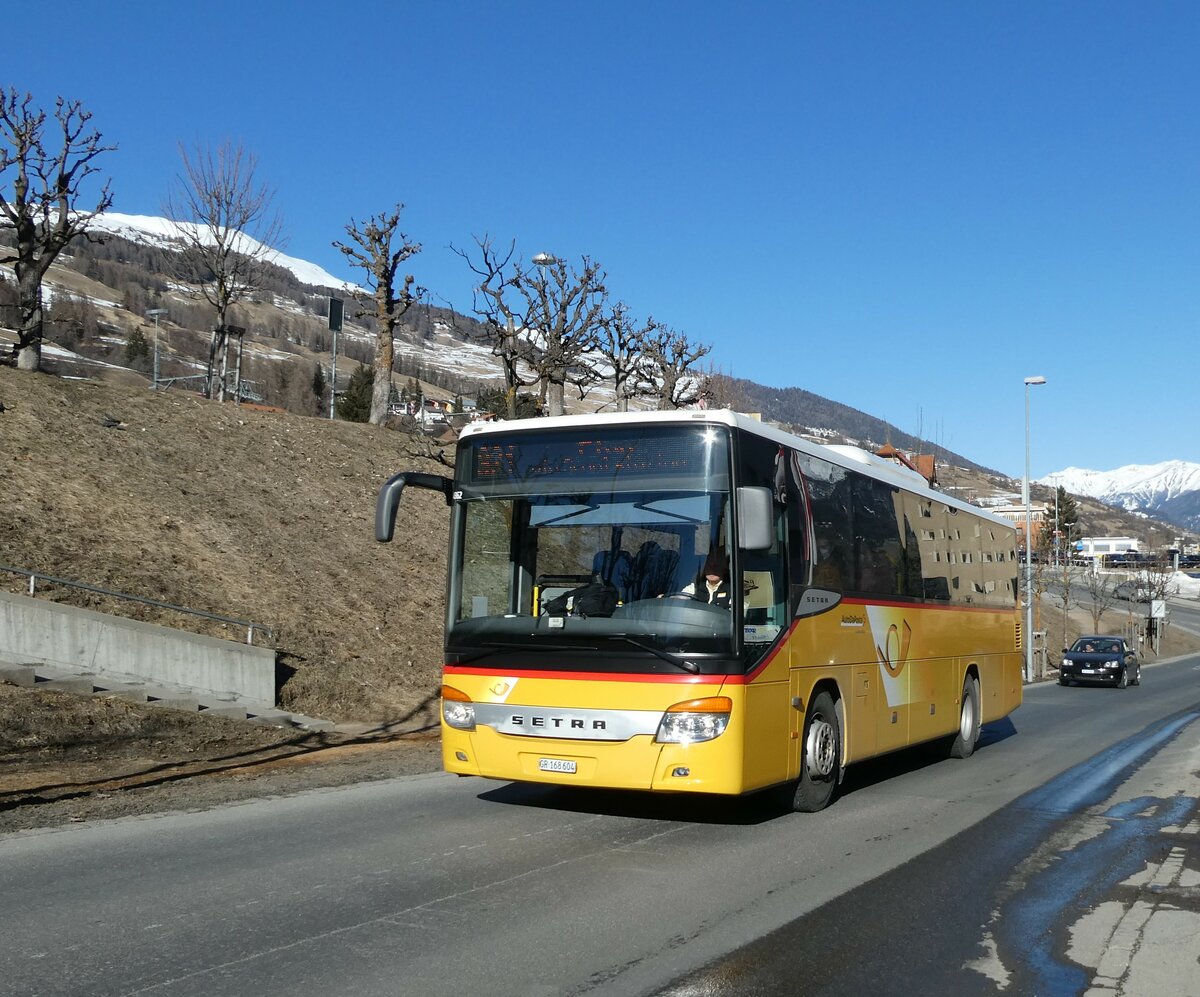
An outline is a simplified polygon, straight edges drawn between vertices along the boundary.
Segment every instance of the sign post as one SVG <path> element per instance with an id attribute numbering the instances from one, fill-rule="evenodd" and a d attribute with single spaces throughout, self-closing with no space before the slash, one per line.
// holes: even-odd
<path id="1" fill-rule="evenodd" d="M 331 358 L 330 391 L 329 417 L 332 421 L 335 417 L 336 382 L 337 376 L 336 364 L 337 360 L 337 340 L 338 332 L 342 329 L 344 308 L 342 299 L 330 296 L 329 303 L 329 329 L 333 332 Z"/>

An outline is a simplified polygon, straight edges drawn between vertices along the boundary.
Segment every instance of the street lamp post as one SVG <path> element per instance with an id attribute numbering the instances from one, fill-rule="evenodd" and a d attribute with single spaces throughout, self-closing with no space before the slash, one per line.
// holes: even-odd
<path id="1" fill-rule="evenodd" d="M 1025 682 L 1033 682 L 1033 643 L 1032 604 L 1033 599 L 1031 550 L 1032 546 L 1032 520 L 1030 499 L 1030 386 L 1046 384 L 1046 377 L 1038 375 L 1024 378 L 1025 392 L 1025 472 L 1023 482 L 1023 500 L 1025 511 L 1025 619 L 1024 636 L 1025 658 Z"/>
<path id="2" fill-rule="evenodd" d="M 544 303 L 548 303 L 548 295 L 546 289 L 546 269 L 560 262 L 558 258 L 551 254 L 544 252 L 540 252 L 531 257 L 531 262 L 541 271 L 541 282 L 540 297 Z M 547 337 L 549 324 L 551 320 L 549 314 L 542 314 L 541 319 L 546 326 L 541 330 L 543 337 Z M 549 384 L 544 374 L 542 385 L 542 390 L 545 394 L 547 407 L 551 405 L 549 398 Z"/>
<path id="3" fill-rule="evenodd" d="M 157 390 L 159 378 L 159 317 L 168 314 L 168 310 L 164 308 L 147 309 L 145 315 L 153 317 L 155 326 L 153 353 L 153 361 L 152 390 Z"/>
<path id="4" fill-rule="evenodd" d="M 1053 562 L 1055 570 L 1057 570 L 1059 563 L 1060 533 L 1059 510 L 1058 483 L 1058 476 L 1053 476 L 1054 485 L 1055 511 L 1053 530 Z"/>

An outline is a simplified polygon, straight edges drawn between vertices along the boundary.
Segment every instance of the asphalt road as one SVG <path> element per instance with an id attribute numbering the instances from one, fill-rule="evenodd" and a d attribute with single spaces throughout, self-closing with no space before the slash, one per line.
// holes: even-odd
<path id="1" fill-rule="evenodd" d="M 1168 602 L 1168 610 L 1170 617 L 1170 625 L 1178 626 L 1192 633 L 1200 634 L 1200 602 L 1189 599 L 1173 599 Z"/>
<path id="2" fill-rule="evenodd" d="M 205 812 L 169 814 L 0 837 L 0 991 L 13 994 L 437 994 L 838 993 L 841 982 L 879 993 L 941 992 L 915 971 L 914 951 L 956 968 L 979 954 L 982 927 L 1008 874 L 1067 813 L 1081 811 L 1090 798 L 1050 782 L 1070 769 L 1066 787 L 1080 786 L 1077 766 L 1125 754 L 1183 711 L 1200 708 L 1200 657 L 1145 668 L 1143 686 L 1122 691 L 1038 685 L 1012 719 L 987 727 L 980 750 L 967 761 L 940 760 L 918 749 L 852 769 L 841 799 L 821 815 L 784 815 L 763 799 L 738 803 L 545 789 L 431 775 L 241 804 Z M 798 965 L 828 968 L 828 987 L 719 989 L 733 962 L 744 970 L 746 949 L 777 931 L 788 932 L 793 955 L 766 978 L 794 980 Z M 998 929 L 992 943 L 1017 948 Z"/>

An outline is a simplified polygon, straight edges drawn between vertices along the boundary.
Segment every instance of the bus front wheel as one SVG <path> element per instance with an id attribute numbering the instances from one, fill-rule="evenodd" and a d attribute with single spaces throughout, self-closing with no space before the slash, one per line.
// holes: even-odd
<path id="1" fill-rule="evenodd" d="M 961 700 L 959 730 L 949 742 L 949 755 L 954 758 L 964 759 L 970 757 L 974 750 L 980 734 L 980 696 L 978 683 L 973 676 L 968 675 L 965 680 Z"/>
<path id="2" fill-rule="evenodd" d="M 805 721 L 801 769 L 793 800 L 793 811 L 810 813 L 822 810 L 832 801 L 840 774 L 841 733 L 834 700 L 828 692 L 820 692 L 811 702 Z"/>

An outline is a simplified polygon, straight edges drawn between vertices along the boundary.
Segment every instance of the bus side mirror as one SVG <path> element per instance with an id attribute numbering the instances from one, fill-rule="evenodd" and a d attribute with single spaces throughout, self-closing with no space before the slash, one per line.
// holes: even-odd
<path id="1" fill-rule="evenodd" d="M 383 485 L 377 499 L 375 521 L 375 539 L 381 542 L 389 542 L 393 539 L 396 516 L 401 495 L 406 484 L 441 491 L 444 495 L 447 506 L 452 504 L 453 480 L 441 476 L 424 473 L 407 472 L 396 474 Z"/>
<path id="2" fill-rule="evenodd" d="M 766 550 L 772 546 L 774 539 L 773 495 L 769 487 L 744 486 L 737 488 L 739 545 L 742 550 Z"/>

